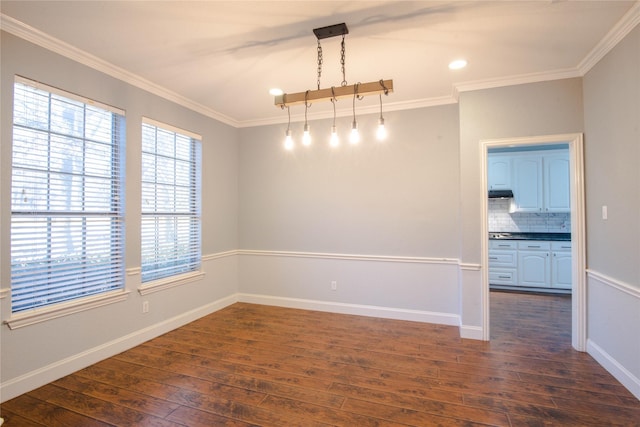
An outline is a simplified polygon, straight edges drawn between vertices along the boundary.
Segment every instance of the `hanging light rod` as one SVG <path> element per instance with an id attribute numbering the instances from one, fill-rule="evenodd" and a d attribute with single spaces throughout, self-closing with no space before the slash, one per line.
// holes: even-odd
<path id="1" fill-rule="evenodd" d="M 350 85 L 346 86 L 341 86 L 330 88 L 287 94 L 275 96 L 275 106 L 282 108 L 289 106 L 297 105 L 305 103 L 305 94 L 308 105 L 314 102 L 326 101 L 333 99 L 337 99 L 349 97 L 353 97 L 356 92 L 355 85 Z M 379 81 L 358 84 L 357 95 L 364 96 L 378 94 L 387 94 L 393 92 L 393 80 L 383 80 Z"/>

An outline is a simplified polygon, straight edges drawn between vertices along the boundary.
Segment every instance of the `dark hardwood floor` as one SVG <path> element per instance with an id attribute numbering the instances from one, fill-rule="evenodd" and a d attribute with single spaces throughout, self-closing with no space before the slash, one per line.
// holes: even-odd
<path id="1" fill-rule="evenodd" d="M 573 351 L 570 344 L 570 297 L 491 292 L 492 341 L 461 340 L 455 327 L 316 312 L 239 303 L 0 405 L 6 426 L 279 426 L 459 426 L 482 425 L 509 426 L 581 426 L 640 425 L 640 402 L 587 354 Z"/>

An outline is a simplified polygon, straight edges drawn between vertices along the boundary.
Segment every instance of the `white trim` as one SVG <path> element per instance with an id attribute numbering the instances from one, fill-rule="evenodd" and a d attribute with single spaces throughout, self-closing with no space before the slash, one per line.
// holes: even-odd
<path id="1" fill-rule="evenodd" d="M 201 258 L 202 261 L 210 261 L 215 260 L 221 258 L 238 255 L 240 251 L 236 250 L 229 250 L 231 251 L 227 251 L 215 253 L 204 255 Z"/>
<path id="2" fill-rule="evenodd" d="M 622 18 L 599 42 L 585 57 L 577 66 L 580 71 L 581 75 L 585 75 L 610 51 L 640 23 L 640 2 L 637 1 Z"/>
<path id="3" fill-rule="evenodd" d="M 590 269 L 586 269 L 587 277 L 592 278 L 600 282 L 605 285 L 609 286 L 627 294 L 635 298 L 640 299 L 640 289 L 632 286 L 626 283 L 597 272 Z"/>
<path id="4" fill-rule="evenodd" d="M 480 90 L 512 86 L 516 85 L 536 83 L 571 78 L 582 77 L 578 69 L 571 68 L 552 71 L 526 74 L 479 80 L 466 82 L 462 82 L 455 84 L 455 92 L 457 93 Z"/>
<path id="5" fill-rule="evenodd" d="M 480 271 L 482 267 L 480 264 L 463 263 L 459 263 L 460 269 L 463 271 Z"/>
<path id="6" fill-rule="evenodd" d="M 61 303 L 16 314 L 12 314 L 10 318 L 4 322 L 12 330 L 57 318 L 108 305 L 126 300 L 130 291 L 124 290 L 118 290 Z"/>
<path id="7" fill-rule="evenodd" d="M 3 299 L 9 296 L 10 292 L 10 288 L 1 288 L 0 291 L 0 299 Z"/>
<path id="8" fill-rule="evenodd" d="M 587 352 L 625 387 L 637 398 L 640 400 L 640 378 L 636 377 L 615 359 L 593 341 L 590 338 L 587 342 Z"/>
<path id="9" fill-rule="evenodd" d="M 203 271 L 196 271 L 174 276 L 148 282 L 142 285 L 137 289 L 140 295 L 142 296 L 180 286 L 200 280 L 206 275 Z"/>
<path id="10" fill-rule="evenodd" d="M 143 116 L 141 121 L 144 124 L 182 135 L 202 142 L 202 136 L 196 133 L 159 121 Z"/>
<path id="11" fill-rule="evenodd" d="M 587 323 L 586 268 L 586 244 L 585 231 L 586 227 L 585 208 L 585 199 L 583 135 L 579 133 L 485 140 L 481 140 L 480 171 L 481 190 L 479 196 L 481 200 L 481 245 L 483 273 L 482 278 L 482 323 L 484 340 L 490 340 L 490 328 L 488 268 L 488 203 L 486 195 L 488 190 L 487 175 L 487 161 L 489 148 L 523 145 L 539 145 L 565 143 L 569 144 L 570 161 L 571 201 L 572 267 L 572 346 L 579 351 L 586 351 L 587 329 Z"/>
<path id="12" fill-rule="evenodd" d="M 213 302 L 142 329 L 136 331 L 124 336 L 40 368 L 4 382 L 0 385 L 0 394 L 3 402 L 98 362 L 186 324 L 224 308 L 238 301 L 236 293 Z"/>
<path id="13" fill-rule="evenodd" d="M 411 263 L 438 264 L 457 265 L 460 260 L 449 258 L 437 258 L 417 257 L 395 256 L 373 255 L 345 254 L 326 253 L 304 252 L 282 251 L 250 250 L 239 250 L 238 255 L 266 256 L 289 257 L 308 258 L 348 260 L 353 261 L 373 261 L 390 262 Z"/>
<path id="14" fill-rule="evenodd" d="M 460 317 L 455 314 L 424 311 L 377 306 L 344 303 L 325 301 L 283 297 L 255 294 L 239 293 L 238 298 L 239 302 L 267 305 L 290 308 L 310 310 L 354 315 L 411 321 L 458 326 L 460 325 Z"/>
<path id="15" fill-rule="evenodd" d="M 62 41 L 9 16 L 0 13 L 0 27 L 5 31 L 39 46 L 122 81 L 194 111 L 234 127 L 238 127 L 238 121 L 165 88 L 91 54 Z"/>
<path id="16" fill-rule="evenodd" d="M 460 325 L 460 338 L 466 339 L 483 340 L 483 330 L 481 326 Z"/>

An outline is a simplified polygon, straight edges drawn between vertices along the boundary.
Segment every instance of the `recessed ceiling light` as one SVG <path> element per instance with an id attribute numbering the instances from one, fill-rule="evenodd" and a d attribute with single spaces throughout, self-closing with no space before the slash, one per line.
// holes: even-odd
<path id="1" fill-rule="evenodd" d="M 456 70 L 464 68 L 467 64 L 467 61 L 463 59 L 459 59 L 451 62 L 448 67 L 452 70 Z"/>
<path id="2" fill-rule="evenodd" d="M 275 96 L 279 96 L 284 94 L 283 90 L 278 88 L 273 88 L 269 90 L 270 95 Z"/>

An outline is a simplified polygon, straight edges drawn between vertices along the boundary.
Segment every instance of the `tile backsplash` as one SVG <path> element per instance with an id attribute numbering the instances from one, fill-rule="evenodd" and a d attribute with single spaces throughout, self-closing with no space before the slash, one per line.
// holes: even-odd
<path id="1" fill-rule="evenodd" d="M 521 212 L 509 213 L 510 200 L 506 199 L 489 199 L 488 206 L 488 230 L 492 232 L 558 232 L 565 233 L 571 231 L 571 217 L 570 213 L 525 213 Z"/>

